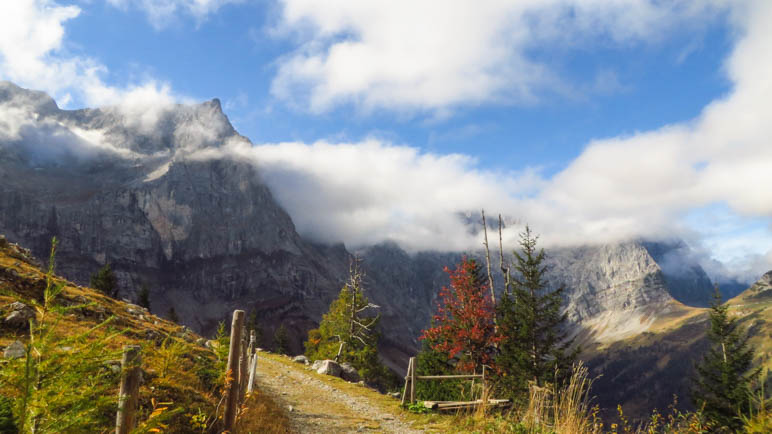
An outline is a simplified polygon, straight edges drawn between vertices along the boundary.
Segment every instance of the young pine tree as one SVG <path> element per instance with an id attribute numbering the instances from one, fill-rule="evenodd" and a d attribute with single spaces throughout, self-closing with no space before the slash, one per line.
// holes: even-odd
<path id="1" fill-rule="evenodd" d="M 379 316 L 369 313 L 379 307 L 370 303 L 364 293 L 362 273 L 358 270 L 357 263 L 352 263 L 349 279 L 341 290 L 338 297 L 330 306 L 328 313 L 324 314 L 319 328 L 310 330 L 308 336 L 308 340 L 304 343 L 306 356 L 312 360 L 333 359 L 337 361 L 350 363 L 368 383 L 382 385 L 387 388 L 392 381 L 388 370 L 383 366 L 378 357 L 377 346 L 379 335 L 376 330 L 379 322 Z"/>
<path id="2" fill-rule="evenodd" d="M 114 420 L 115 396 L 111 391 L 116 382 L 109 370 L 104 369 L 104 363 L 119 356 L 119 352 L 107 350 L 108 343 L 118 336 L 118 332 L 101 334 L 113 318 L 102 322 L 82 332 L 72 330 L 64 321 L 74 311 L 88 305 L 69 306 L 62 303 L 60 296 L 64 289 L 64 283 L 54 278 L 55 256 L 57 241 L 53 238 L 46 283 L 42 300 L 32 299 L 22 301 L 32 305 L 36 312 L 35 321 L 30 321 L 24 357 L 4 361 L 0 366 L 0 385 L 12 394 L 13 421 L 9 423 L 6 402 L 0 404 L 0 426 L 9 431 L 13 425 L 21 433 L 41 432 L 98 432 Z"/>
<path id="3" fill-rule="evenodd" d="M 567 316 L 560 313 L 564 286 L 551 291 L 545 278 L 546 268 L 543 264 L 546 257 L 543 249 L 537 250 L 536 245 L 537 239 L 528 226 L 520 236 L 520 245 L 522 252 L 514 251 L 515 261 L 514 268 L 516 275 L 512 277 L 510 286 L 502 296 L 497 310 L 499 331 L 502 337 L 496 362 L 500 370 L 503 393 L 511 397 L 521 397 L 527 393 L 529 381 L 539 386 L 556 381 L 561 384 L 570 374 L 572 365 L 579 351 L 568 351 L 574 340 L 565 340 L 565 333 L 560 330 Z"/>
<path id="4" fill-rule="evenodd" d="M 421 339 L 428 340 L 432 349 L 445 355 L 448 360 L 456 359 L 456 369 L 465 372 L 480 372 L 483 365 L 492 366 L 498 340 L 494 324 L 495 309 L 489 290 L 479 266 L 475 261 L 463 258 L 462 262 L 452 271 L 446 267 L 445 271 L 449 274 L 451 285 L 440 289 L 437 313 L 433 318 L 433 326 L 424 330 Z"/>
<path id="5" fill-rule="evenodd" d="M 118 293 L 118 286 L 117 279 L 108 262 L 94 274 L 90 277 L 90 286 L 108 296 L 113 297 L 117 297 Z"/>
<path id="6" fill-rule="evenodd" d="M 738 431 L 743 427 L 741 416 L 750 414 L 751 407 L 750 390 L 752 381 L 758 376 L 760 369 L 751 370 L 754 351 L 748 344 L 749 336 L 740 329 L 736 318 L 730 318 L 727 305 L 723 305 L 718 288 L 716 290 L 710 312 L 710 326 L 707 335 L 712 345 L 700 364 L 696 366 L 697 374 L 692 392 L 692 398 L 697 408 L 702 410 L 704 416 L 712 426 L 725 428 L 733 432 Z"/>

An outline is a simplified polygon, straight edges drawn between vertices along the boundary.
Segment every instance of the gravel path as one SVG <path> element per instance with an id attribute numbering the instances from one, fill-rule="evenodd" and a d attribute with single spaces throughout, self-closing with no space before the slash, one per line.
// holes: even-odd
<path id="1" fill-rule="evenodd" d="M 257 376 L 257 384 L 260 390 L 270 395 L 274 400 L 287 408 L 293 429 L 299 433 L 343 433 L 366 432 L 402 433 L 421 433 L 411 428 L 396 415 L 387 412 L 364 396 L 353 396 L 345 391 L 336 388 L 316 378 L 304 365 L 279 362 L 266 357 L 260 357 L 258 361 Z"/>

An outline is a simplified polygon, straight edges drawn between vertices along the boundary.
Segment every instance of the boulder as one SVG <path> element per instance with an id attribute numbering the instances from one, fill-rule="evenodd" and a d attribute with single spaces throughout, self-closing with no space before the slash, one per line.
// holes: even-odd
<path id="1" fill-rule="evenodd" d="M 26 353 L 25 347 L 22 343 L 18 341 L 14 341 L 5 349 L 3 354 L 5 358 L 9 358 L 14 359 L 24 357 Z"/>
<path id="2" fill-rule="evenodd" d="M 316 370 L 317 373 L 322 374 L 329 375 L 337 377 L 340 377 L 341 371 L 341 367 L 338 363 L 331 360 L 321 360 L 319 366 Z"/>
<path id="3" fill-rule="evenodd" d="M 340 364 L 341 372 L 340 377 L 349 382 L 355 383 L 360 382 L 361 378 L 357 371 L 354 367 L 347 363 Z"/>
<path id="4" fill-rule="evenodd" d="M 309 364 L 308 358 L 306 356 L 302 355 L 298 355 L 291 360 L 294 362 L 304 364 L 306 365 Z"/>
<path id="5" fill-rule="evenodd" d="M 7 315 L 4 321 L 6 325 L 16 328 L 28 328 L 29 320 L 35 318 L 35 313 L 33 309 L 25 304 L 20 302 L 13 302 L 9 306 L 11 313 Z"/>

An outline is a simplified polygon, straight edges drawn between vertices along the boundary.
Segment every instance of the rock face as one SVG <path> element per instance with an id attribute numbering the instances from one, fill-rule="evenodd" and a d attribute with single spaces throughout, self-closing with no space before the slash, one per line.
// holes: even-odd
<path id="1" fill-rule="evenodd" d="M 772 270 L 763 275 L 760 279 L 751 286 L 750 289 L 753 292 L 759 293 L 772 290 Z"/>
<path id="2" fill-rule="evenodd" d="M 236 307 L 256 312 L 269 336 L 283 321 L 293 337 L 292 349 L 300 350 L 299 338 L 319 319 L 339 290 L 348 268 L 348 254 L 343 247 L 319 247 L 300 239 L 289 216 L 277 205 L 253 164 L 223 156 L 209 158 L 195 153 L 203 149 L 217 151 L 231 141 L 247 141 L 235 132 L 215 100 L 194 106 L 170 106 L 148 118 L 129 115 L 116 108 L 64 111 L 42 93 L 26 91 L 6 82 L 0 84 L 0 114 L 15 113 L 17 117 L 0 126 L 0 233 L 32 250 L 36 257 L 46 258 L 52 236 L 60 239 L 57 272 L 83 285 L 101 265 L 109 262 L 119 278 L 120 296 L 135 299 L 142 284 L 149 286 L 152 311 L 164 314 L 173 305 L 182 322 L 208 334 Z"/>

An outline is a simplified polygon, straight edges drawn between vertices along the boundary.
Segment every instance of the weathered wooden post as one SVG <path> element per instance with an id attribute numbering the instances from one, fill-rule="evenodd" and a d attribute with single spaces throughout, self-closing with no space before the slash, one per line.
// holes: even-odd
<path id="1" fill-rule="evenodd" d="M 128 345 L 123 347 L 121 378 L 118 403 L 118 410 L 116 416 L 116 434 L 127 434 L 136 427 L 136 412 L 138 405 L 138 394 L 141 372 L 141 359 L 140 346 L 132 345 Z"/>
<path id="2" fill-rule="evenodd" d="M 249 367 L 248 369 L 249 373 L 246 388 L 248 395 L 252 392 L 254 377 L 255 364 L 256 360 L 255 348 L 256 340 L 255 331 L 251 329 L 249 344 L 247 354 L 248 363 Z"/>
<path id="3" fill-rule="evenodd" d="M 246 328 L 242 328 L 242 340 L 240 352 L 239 377 L 239 403 L 243 403 L 246 392 L 246 388 L 248 379 L 248 363 L 247 340 Z"/>
<path id="4" fill-rule="evenodd" d="M 252 356 L 251 358 L 250 367 L 250 371 L 247 389 L 247 393 L 252 393 L 257 362 L 258 357 L 257 356 L 257 352 L 255 351 Z"/>
<path id="5" fill-rule="evenodd" d="M 251 360 L 255 351 L 256 339 L 255 331 L 254 330 L 250 330 L 250 336 L 249 341 L 248 352 L 249 363 L 251 366 Z"/>
<path id="6" fill-rule="evenodd" d="M 410 374 L 411 379 L 410 384 L 411 382 L 410 389 L 410 402 L 411 404 L 415 403 L 415 392 L 416 370 L 416 364 L 415 357 L 411 357 L 410 360 L 411 369 Z"/>
<path id="7" fill-rule="evenodd" d="M 405 383 L 401 401 L 401 405 L 404 405 L 409 390 L 410 376 L 411 369 L 413 361 L 413 358 L 410 358 L 409 361 L 405 377 Z"/>
<path id="8" fill-rule="evenodd" d="M 239 404 L 239 365 L 242 329 L 243 329 L 245 312 L 242 310 L 235 310 L 233 316 L 230 338 L 230 342 L 226 376 L 226 395 L 223 420 L 223 430 L 232 432 Z"/>

